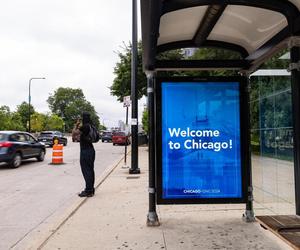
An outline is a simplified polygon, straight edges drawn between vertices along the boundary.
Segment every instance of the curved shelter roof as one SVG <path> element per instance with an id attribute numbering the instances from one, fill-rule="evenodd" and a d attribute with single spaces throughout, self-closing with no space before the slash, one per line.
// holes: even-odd
<path id="1" fill-rule="evenodd" d="M 225 1 L 217 0 L 141 0 L 142 28 L 143 50 L 143 61 L 145 70 L 207 69 L 226 68 L 231 69 L 250 70 L 255 68 L 279 50 L 287 47 L 289 43 L 295 41 L 295 37 L 300 35 L 300 0 L 229 0 Z M 174 62 L 168 61 L 161 62 L 155 60 L 157 53 L 173 49 L 186 48 L 192 47 L 198 48 L 207 47 L 212 47 L 229 49 L 240 53 L 242 59 L 226 61 L 221 60 L 183 61 Z"/>

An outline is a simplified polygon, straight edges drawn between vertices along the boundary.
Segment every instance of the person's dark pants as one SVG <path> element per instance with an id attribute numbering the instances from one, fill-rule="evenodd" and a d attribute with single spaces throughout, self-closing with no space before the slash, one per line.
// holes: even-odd
<path id="1" fill-rule="evenodd" d="M 94 148 L 88 148 L 86 149 L 81 149 L 80 154 L 80 161 L 81 169 L 83 176 L 85 180 L 86 186 L 85 191 L 90 192 L 94 192 L 94 185 L 95 179 L 94 166 L 95 156 L 95 152 Z"/>

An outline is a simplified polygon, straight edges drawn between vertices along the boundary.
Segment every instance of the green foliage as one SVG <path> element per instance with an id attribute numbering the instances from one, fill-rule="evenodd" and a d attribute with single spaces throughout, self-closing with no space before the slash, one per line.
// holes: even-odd
<path id="1" fill-rule="evenodd" d="M 51 94 L 47 100 L 50 110 L 55 114 L 62 118 L 65 124 L 66 131 L 71 131 L 74 125 L 78 118 L 80 118 L 83 111 L 89 112 L 91 114 L 91 118 L 96 127 L 99 127 L 100 123 L 99 122 L 99 118 L 95 110 L 95 109 L 89 101 L 87 101 L 81 89 L 64 88 L 60 87 L 52 95 Z"/>
<path id="2" fill-rule="evenodd" d="M 120 53 L 118 50 L 119 61 L 116 65 L 114 69 L 115 78 L 111 87 L 110 86 L 111 95 L 116 96 L 118 101 L 123 102 L 123 96 L 130 95 L 131 89 L 131 50 L 132 46 L 124 44 L 123 50 Z M 240 59 L 239 53 L 234 52 L 227 50 L 221 49 L 205 48 L 196 50 L 193 56 L 186 58 L 184 56 L 183 50 L 180 49 L 168 51 L 161 53 L 157 56 L 157 60 L 179 60 L 186 59 L 190 60 L 211 59 Z M 204 76 L 215 75 L 213 76 L 231 75 L 236 74 L 236 72 L 223 70 L 217 71 L 187 71 L 183 72 L 179 71 L 162 72 L 158 72 L 157 76 L 161 77 L 180 76 Z M 138 66 L 137 85 L 138 99 L 147 94 L 146 92 L 147 86 L 147 81 L 146 76 L 143 72 L 142 59 L 142 49 L 141 42 L 139 42 L 138 47 Z"/>
<path id="3" fill-rule="evenodd" d="M 19 131 L 25 131 L 25 127 L 24 127 L 22 122 L 22 118 L 18 112 L 12 112 L 10 118 L 11 119 L 10 130 Z"/>
<path id="4" fill-rule="evenodd" d="M 47 116 L 43 114 L 35 112 L 32 116 L 31 114 L 31 130 L 32 132 L 36 132 L 43 131 L 46 123 L 46 120 Z"/>
<path id="5" fill-rule="evenodd" d="M 107 127 L 101 124 L 100 123 L 99 130 L 107 130 Z"/>
<path id="6" fill-rule="evenodd" d="M 53 95 L 50 94 L 50 95 L 47 100 L 49 107 L 52 112 L 57 114 L 62 117 L 63 116 L 64 116 L 69 105 L 78 104 L 80 100 L 81 101 L 84 100 L 85 102 L 85 98 L 83 93 L 81 89 L 79 89 L 65 88 L 61 87 L 56 90 L 55 90 Z"/>
<path id="7" fill-rule="evenodd" d="M 261 67 L 261 68 L 266 69 L 287 69 L 289 65 L 290 61 L 291 60 L 283 60 L 278 58 L 285 54 L 290 50 L 286 49 L 278 53 L 264 63 Z"/>
<path id="8" fill-rule="evenodd" d="M 44 130 L 54 130 L 63 131 L 64 129 L 64 124 L 65 124 L 62 118 L 55 114 L 50 115 L 52 116 L 47 116 L 45 125 Z"/>
<path id="9" fill-rule="evenodd" d="M 190 57 L 186 59 L 191 60 L 236 60 L 241 59 L 241 57 L 239 53 L 232 51 L 223 49 L 211 48 L 200 48 L 202 49 L 197 49 L 193 55 Z M 229 70 L 212 70 L 210 71 L 190 71 L 185 73 L 185 75 L 192 76 L 228 76 L 237 75 L 237 71 Z"/>
<path id="10" fill-rule="evenodd" d="M 0 130 L 8 130 L 10 125 L 10 111 L 9 107 L 5 106 L 1 106 L 0 109 Z"/>
<path id="11" fill-rule="evenodd" d="M 16 112 L 11 112 L 8 106 L 1 106 L 0 109 L 0 130 L 24 130 L 24 129 L 20 115 Z"/>
<path id="12" fill-rule="evenodd" d="M 236 60 L 241 59 L 241 57 L 239 53 L 232 51 L 224 49 L 210 48 L 200 48 L 202 49 L 197 49 L 194 54 L 190 57 L 188 58 L 191 60 L 214 60 L 212 59 L 219 60 Z"/>
<path id="13" fill-rule="evenodd" d="M 175 49 L 177 50 L 172 50 L 163 52 L 157 55 L 157 59 L 160 60 L 180 60 L 184 59 L 184 55 L 181 49 Z"/>
<path id="14" fill-rule="evenodd" d="M 293 160 L 292 131 L 292 111 L 291 88 L 290 78 L 286 76 L 253 76 L 251 79 L 250 104 L 250 117 L 252 133 L 251 134 L 251 142 L 252 152 L 265 156 L 285 160 Z"/>
<path id="15" fill-rule="evenodd" d="M 117 97 L 117 101 L 123 102 L 123 96 L 130 95 L 131 89 L 131 45 L 126 45 L 124 42 L 121 53 L 119 50 L 117 53 L 119 57 L 119 61 L 114 68 L 115 77 L 112 85 L 110 89 L 112 95 Z M 214 48 L 201 48 L 196 50 L 192 56 L 188 57 L 184 56 L 183 50 L 179 49 L 164 52 L 157 55 L 157 60 L 180 60 L 184 59 L 191 60 L 201 60 L 226 59 L 230 60 L 241 59 L 241 55 L 237 52 L 229 50 Z M 161 77 L 180 76 L 228 76 L 237 75 L 238 71 L 228 70 L 214 70 L 212 71 L 182 71 L 162 72 L 158 72 L 157 76 Z M 138 75 L 137 77 L 138 99 L 147 94 L 146 91 L 147 82 L 145 74 L 143 73 L 142 60 L 142 46 L 140 41 L 138 47 Z M 278 56 L 272 58 L 261 67 L 264 68 L 287 68 L 288 61 L 278 60 Z M 281 55 L 287 52 L 287 49 L 279 54 Z"/>
<path id="16" fill-rule="evenodd" d="M 123 102 L 123 97 L 130 95 L 131 91 L 131 50 L 132 46 L 131 44 L 127 45 L 124 43 L 123 52 L 117 52 L 119 58 L 119 62 L 115 65 L 114 71 L 115 77 L 112 86 L 110 87 L 111 95 L 116 96 L 118 101 Z M 146 89 L 147 83 L 146 76 L 143 71 L 142 64 L 142 47 L 141 42 L 138 45 L 138 59 L 137 82 L 137 96 L 139 100 L 146 93 Z"/>
<path id="17" fill-rule="evenodd" d="M 148 117 L 148 109 L 144 109 L 142 117 L 142 124 L 144 131 L 148 134 L 149 129 L 148 124 L 148 120 L 149 122 Z"/>
<path id="18" fill-rule="evenodd" d="M 110 86 L 111 95 L 116 96 L 119 102 L 123 102 L 123 97 L 130 95 L 131 91 L 131 51 L 132 47 L 131 44 L 127 45 L 124 43 L 123 51 L 118 51 L 117 53 L 119 57 L 119 61 L 116 65 L 114 69 L 115 78 L 111 87 Z M 138 47 L 138 59 L 137 82 L 137 93 L 138 99 L 147 94 L 146 92 L 147 88 L 147 81 L 145 73 L 143 72 L 142 57 L 142 44 L 143 43 L 139 42 Z M 163 53 L 158 56 L 158 59 L 163 60 L 179 60 L 183 59 L 183 55 L 181 50 L 174 50 L 168 51 Z M 161 76 L 165 76 L 178 75 L 178 72 L 167 72 L 160 75 Z"/>
<path id="19" fill-rule="evenodd" d="M 17 107 L 17 112 L 20 116 L 21 117 L 22 125 L 25 128 L 27 128 L 28 124 L 26 123 L 28 123 L 29 115 L 29 107 L 28 103 L 24 101 L 25 102 L 23 102 L 19 105 Z M 34 106 L 30 105 L 30 113 L 32 116 L 35 112 Z"/>

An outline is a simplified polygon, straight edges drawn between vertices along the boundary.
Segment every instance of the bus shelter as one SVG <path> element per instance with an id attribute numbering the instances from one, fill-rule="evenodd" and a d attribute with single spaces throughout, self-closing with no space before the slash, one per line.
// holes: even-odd
<path id="1" fill-rule="evenodd" d="M 148 85 L 147 89 L 148 97 L 149 127 L 149 210 L 147 219 L 148 225 L 159 225 L 156 209 L 157 199 L 156 171 L 157 163 L 157 132 L 156 99 L 157 95 L 156 78 L 156 73 L 160 71 L 215 70 L 223 69 L 228 70 L 238 70 L 246 79 L 263 63 L 278 52 L 286 48 L 290 49 L 291 58 L 288 70 L 291 72 L 292 86 L 294 164 L 296 216 L 300 216 L 300 80 L 300 0 L 229 0 L 225 1 L 215 0 L 141 0 L 142 41 L 143 49 L 143 66 L 147 77 Z M 230 60 L 220 59 L 212 60 L 208 59 L 200 60 L 158 60 L 157 57 L 160 53 L 176 49 L 191 48 L 208 48 L 206 47 L 231 50 L 240 54 L 240 59 Z M 249 156 L 246 161 L 248 165 L 248 175 L 245 217 L 246 221 L 254 221 L 251 175 L 251 160 Z M 246 133 L 248 154 L 250 157 L 250 140 L 249 133 Z M 249 106 L 243 111 L 248 112 Z M 247 100 L 248 96 L 243 96 Z"/>

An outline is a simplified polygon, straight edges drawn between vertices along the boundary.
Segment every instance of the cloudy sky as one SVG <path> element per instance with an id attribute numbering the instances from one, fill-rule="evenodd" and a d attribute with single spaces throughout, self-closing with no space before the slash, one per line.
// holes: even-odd
<path id="1" fill-rule="evenodd" d="M 121 104 L 117 102 L 115 97 L 111 96 L 108 88 L 112 83 L 114 77 L 113 70 L 118 58 L 114 51 L 120 50 L 123 41 L 128 42 L 131 38 L 131 0 L 125 0 L 35 0 L 5 0 L 0 2 L 0 105 L 7 105 L 13 110 L 21 103 L 28 100 L 28 82 L 31 77 L 46 77 L 46 80 L 33 80 L 31 88 L 32 96 L 32 103 L 38 112 L 45 112 L 49 111 L 46 100 L 51 93 L 60 86 L 64 87 L 81 88 L 87 98 L 95 107 L 105 125 L 112 126 L 117 124 L 118 120 L 124 120 L 125 111 Z M 139 102 L 139 111 L 143 110 L 144 100 Z"/>

